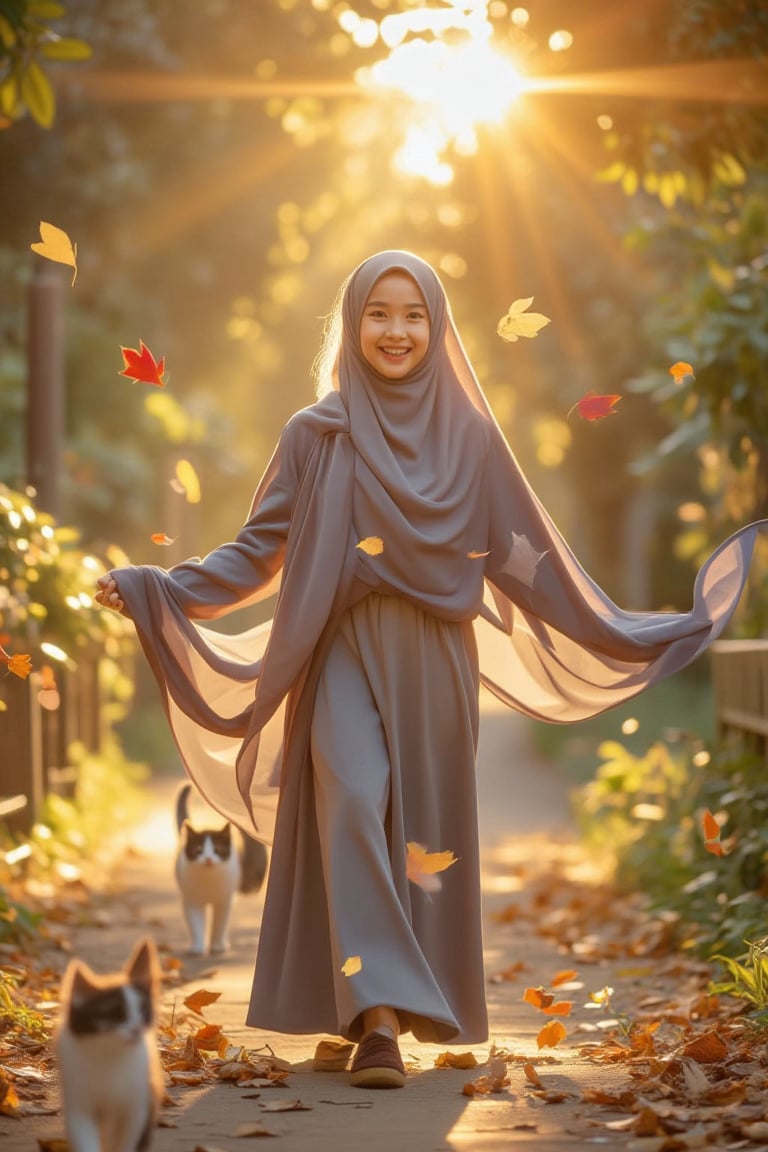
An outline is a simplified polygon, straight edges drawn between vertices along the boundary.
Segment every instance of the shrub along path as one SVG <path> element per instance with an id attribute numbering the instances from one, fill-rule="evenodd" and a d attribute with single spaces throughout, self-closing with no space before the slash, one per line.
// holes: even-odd
<path id="1" fill-rule="evenodd" d="M 160 780 L 148 786 L 146 822 L 128 835 L 108 878 L 50 898 L 53 943 L 38 953 L 6 949 L 0 962 L 20 975 L 16 1001 L 37 1008 L 72 950 L 102 972 L 121 965 L 138 937 L 151 932 L 160 948 L 164 974 L 160 1039 L 168 1095 L 152 1152 L 236 1152 L 247 1138 L 275 1137 L 282 1152 L 383 1150 L 496 1152 L 521 1144 L 557 1151 L 590 1145 L 653 1151 L 694 1147 L 741 1148 L 768 1142 L 764 1047 L 752 1046 L 735 1002 L 708 994 L 710 969 L 687 959 L 679 948 L 675 923 L 648 914 L 641 898 L 617 894 L 584 853 L 569 823 L 567 787 L 557 772 L 531 754 L 524 722 L 486 700 L 481 741 L 479 788 L 484 857 L 485 938 L 491 1035 L 487 1044 L 448 1049 L 402 1040 L 410 1075 L 404 1091 L 378 1092 L 350 1088 L 344 1071 L 327 1070 L 338 1052 L 325 1046 L 325 1071 L 313 1070 L 318 1043 L 332 1038 L 277 1035 L 243 1028 L 260 916 L 261 894 L 238 899 L 231 955 L 213 960 L 187 958 L 181 910 L 173 880 L 173 797 L 179 781 Z M 60 1151 L 63 1129 L 48 1042 L 19 1027 L 18 1017 L 0 1037 L 0 1145 L 5 1152 Z M 456 924 L 456 949 L 461 949 L 461 924 Z"/>

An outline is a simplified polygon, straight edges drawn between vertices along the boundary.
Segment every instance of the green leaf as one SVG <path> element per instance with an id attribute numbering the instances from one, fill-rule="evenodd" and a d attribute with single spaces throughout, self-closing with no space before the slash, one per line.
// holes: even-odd
<path id="1" fill-rule="evenodd" d="M 45 73 L 33 59 L 20 74 L 19 82 L 20 96 L 35 121 L 43 128 L 51 128 L 55 115 L 55 97 L 53 89 Z"/>
<path id="2" fill-rule="evenodd" d="M 84 41 L 74 37 L 60 37 L 54 40 L 42 43 L 40 47 L 40 54 L 49 59 L 60 60 L 80 60 L 89 59 L 93 53 L 90 45 Z"/>

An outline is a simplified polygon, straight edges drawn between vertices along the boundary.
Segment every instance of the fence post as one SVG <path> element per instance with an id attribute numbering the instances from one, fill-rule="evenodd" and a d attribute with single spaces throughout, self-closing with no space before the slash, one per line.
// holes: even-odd
<path id="1" fill-rule="evenodd" d="M 9 817 L 7 822 L 12 831 L 28 833 L 38 816 L 44 794 L 44 780 L 40 712 L 37 695 L 40 685 L 40 675 L 33 672 L 27 680 L 22 680 L 11 675 L 3 677 L 0 683 L 0 696 L 7 708 L 0 712 L 0 793 L 7 797 L 22 795 L 27 798 L 27 805 Z"/>
<path id="2" fill-rule="evenodd" d="M 60 513 L 60 480 L 64 422 L 64 334 L 62 296 L 63 281 L 61 270 L 47 261 L 37 263 L 29 291 L 27 350 L 26 479 L 36 492 L 36 504 L 57 519 Z"/>

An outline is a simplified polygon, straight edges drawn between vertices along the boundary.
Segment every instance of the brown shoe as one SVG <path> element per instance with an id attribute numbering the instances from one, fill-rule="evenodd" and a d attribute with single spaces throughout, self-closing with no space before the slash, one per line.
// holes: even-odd
<path id="1" fill-rule="evenodd" d="M 404 1086 L 406 1078 L 405 1070 L 396 1040 L 375 1031 L 365 1036 L 358 1046 L 351 1068 L 350 1082 L 352 1086 L 367 1088 L 399 1088 Z"/>

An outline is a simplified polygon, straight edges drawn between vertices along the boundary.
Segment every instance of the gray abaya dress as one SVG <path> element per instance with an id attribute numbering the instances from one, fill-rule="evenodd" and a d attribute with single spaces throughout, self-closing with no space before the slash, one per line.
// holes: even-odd
<path id="1" fill-rule="evenodd" d="M 722 632 L 741 595 L 760 522 L 735 533 L 702 565 L 689 612 L 625 612 L 586 575 L 523 476 L 485 401 L 453 324 L 444 292 L 432 268 L 408 252 L 373 256 L 355 271 L 346 289 L 335 389 L 290 420 L 255 495 L 249 519 L 235 541 L 172 569 L 127 566 L 112 573 L 158 683 L 186 770 L 209 802 L 229 819 L 273 846 L 248 1024 L 269 1030 L 360 1036 L 362 1011 L 380 1004 L 398 1009 L 403 1027 L 423 1040 L 477 1042 L 486 1038 L 475 783 L 479 683 L 484 683 L 510 706 L 543 720 L 571 723 L 617 704 L 688 664 Z M 430 317 L 429 347 L 422 363 L 399 384 L 377 377 L 362 355 L 358 338 L 361 312 L 375 280 L 391 269 L 405 270 L 422 289 Z M 272 592 L 280 586 L 271 624 L 236 636 L 218 634 L 203 623 Z M 457 856 L 435 892 L 426 892 L 406 876 L 407 843 Z M 379 555 L 369 555 L 357 545 L 370 536 L 383 541 Z M 360 972 L 346 977 L 341 966 L 359 955 Z"/>

